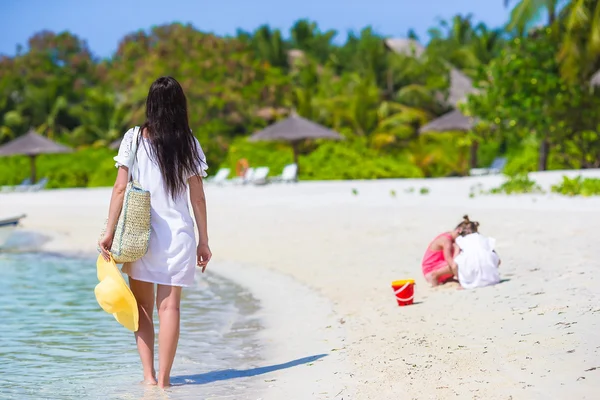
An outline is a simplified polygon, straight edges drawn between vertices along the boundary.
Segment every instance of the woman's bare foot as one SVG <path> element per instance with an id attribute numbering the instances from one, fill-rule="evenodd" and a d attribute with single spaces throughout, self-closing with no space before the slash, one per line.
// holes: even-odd
<path id="1" fill-rule="evenodd" d="M 144 379 L 139 383 L 146 385 L 157 385 L 157 381 L 155 377 L 156 375 L 156 373 L 154 369 L 153 368 L 151 376 L 149 375 L 144 374 Z"/>
<path id="2" fill-rule="evenodd" d="M 431 273 L 424 276 L 427 282 L 432 286 L 430 287 L 435 287 L 439 285 L 438 279 L 433 276 L 433 273 Z"/>
<path id="3" fill-rule="evenodd" d="M 159 379 L 158 383 L 157 384 L 159 388 L 164 389 L 172 386 L 170 382 L 170 378 L 165 378 L 167 379 Z"/>

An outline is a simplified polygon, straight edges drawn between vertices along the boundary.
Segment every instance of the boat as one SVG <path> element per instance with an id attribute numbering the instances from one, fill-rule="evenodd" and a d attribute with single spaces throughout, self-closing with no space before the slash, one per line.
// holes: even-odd
<path id="1" fill-rule="evenodd" d="M 0 216 L 0 249 L 6 243 L 19 223 L 21 219 L 26 217 L 23 213 L 23 215 L 14 216 L 5 218 Z"/>

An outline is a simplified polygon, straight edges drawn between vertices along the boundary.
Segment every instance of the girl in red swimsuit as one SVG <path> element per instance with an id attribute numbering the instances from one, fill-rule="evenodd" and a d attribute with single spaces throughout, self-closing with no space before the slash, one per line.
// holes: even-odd
<path id="1" fill-rule="evenodd" d="M 422 261 L 422 268 L 425 278 L 433 287 L 452 279 L 457 275 L 457 266 L 453 258 L 458 254 L 459 250 L 455 243 L 455 239 L 459 236 L 474 232 L 476 232 L 477 227 L 477 223 L 470 221 L 466 214 L 461 222 L 453 231 L 440 234 L 429 244 Z"/>

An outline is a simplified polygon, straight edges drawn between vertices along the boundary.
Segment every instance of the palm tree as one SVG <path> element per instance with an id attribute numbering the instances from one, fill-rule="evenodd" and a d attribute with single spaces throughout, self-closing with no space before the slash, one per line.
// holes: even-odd
<path id="1" fill-rule="evenodd" d="M 548 17 L 547 26 L 554 24 L 557 19 L 559 9 L 566 2 L 563 0 L 519 0 L 512 10 L 510 20 L 507 26 L 507 30 L 510 31 L 516 30 L 520 36 L 525 34 L 528 27 L 533 23 L 540 19 L 543 14 L 547 13 Z M 511 3 L 511 0 L 504 0 L 505 7 L 509 7 Z"/>
<path id="2" fill-rule="evenodd" d="M 250 41 L 255 50 L 261 59 L 267 61 L 274 66 L 283 68 L 287 68 L 288 64 L 288 58 L 281 32 L 277 29 L 273 30 L 267 25 L 263 25 L 257 29 Z"/>
<path id="3" fill-rule="evenodd" d="M 564 77 L 572 81 L 582 80 L 587 82 L 590 78 L 600 67 L 599 63 L 600 59 L 600 0 L 571 0 L 565 7 L 564 11 L 565 27 L 565 34 L 562 43 L 559 55 L 559 59 L 561 62 L 561 72 Z"/>
<path id="4" fill-rule="evenodd" d="M 472 19 L 472 15 L 462 16 L 457 14 L 450 22 L 442 20 L 439 28 L 434 28 L 429 30 L 431 40 L 427 50 L 429 54 L 433 54 L 448 62 L 455 67 L 464 70 L 475 69 L 480 63 L 475 54 L 472 46 L 477 37 L 477 33 L 473 26 Z"/>
<path id="5" fill-rule="evenodd" d="M 548 13 L 547 27 L 554 26 L 558 30 L 562 31 L 561 44 L 558 56 L 561 63 L 561 74 L 571 81 L 587 81 L 599 66 L 598 62 L 600 58 L 600 0 L 520 0 L 512 9 L 510 22 L 507 26 L 507 31 L 516 30 L 521 36 L 525 33 L 527 27 L 540 18 L 543 13 Z M 511 0 L 504 0 L 505 6 L 509 6 Z"/>

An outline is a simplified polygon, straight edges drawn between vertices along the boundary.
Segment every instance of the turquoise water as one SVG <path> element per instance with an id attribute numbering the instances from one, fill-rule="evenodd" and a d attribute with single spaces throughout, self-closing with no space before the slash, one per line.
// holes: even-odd
<path id="1" fill-rule="evenodd" d="M 245 290 L 231 282 L 210 274 L 198 275 L 196 287 L 185 289 L 182 301 L 182 321 L 181 338 L 172 374 L 174 387 L 165 392 L 138 384 L 142 375 L 133 335 L 100 309 L 93 294 L 96 278 L 95 259 L 76 259 L 44 254 L 0 254 L 0 399 L 160 399 L 253 398 L 252 378 L 238 372 L 251 369 L 260 363 L 258 342 L 255 334 L 261 327 L 255 315 L 259 303 Z"/>

